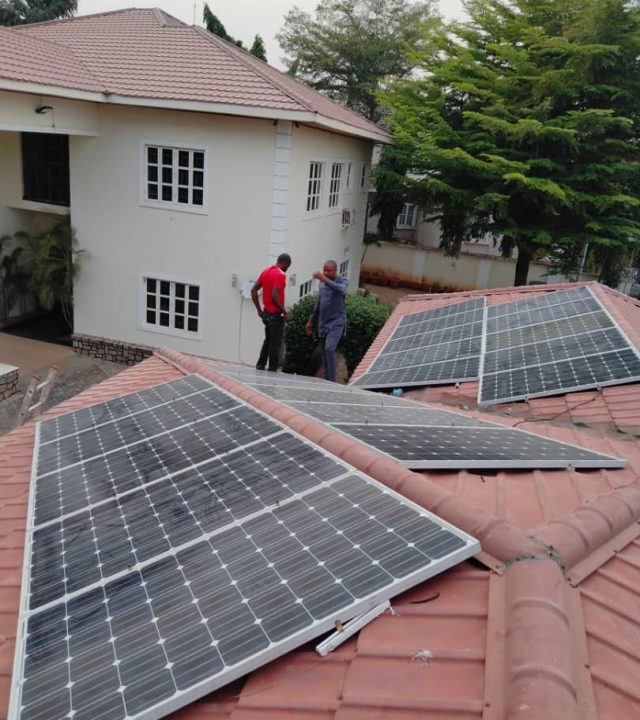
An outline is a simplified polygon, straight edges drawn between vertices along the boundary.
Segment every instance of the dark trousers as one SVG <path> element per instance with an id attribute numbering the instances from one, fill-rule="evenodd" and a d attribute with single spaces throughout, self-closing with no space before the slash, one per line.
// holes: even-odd
<path id="1" fill-rule="evenodd" d="M 265 337 L 257 364 L 257 369 L 265 369 L 268 360 L 268 370 L 275 371 L 278 369 L 279 358 L 284 328 L 284 320 L 281 313 L 270 313 L 264 312 L 262 317 L 265 329 Z"/>
<path id="2" fill-rule="evenodd" d="M 337 368 L 336 351 L 339 342 L 344 334 L 345 326 L 343 323 L 338 323 L 328 329 L 327 327 L 325 334 L 320 336 L 323 351 L 324 365 L 324 371 L 325 379 L 334 382 L 336 381 Z"/>

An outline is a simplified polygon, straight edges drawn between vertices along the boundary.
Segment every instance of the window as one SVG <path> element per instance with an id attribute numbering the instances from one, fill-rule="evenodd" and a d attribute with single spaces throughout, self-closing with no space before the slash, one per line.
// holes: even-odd
<path id="1" fill-rule="evenodd" d="M 144 278 L 145 304 L 144 308 L 146 325 L 156 328 L 164 328 L 169 331 L 176 331 L 197 334 L 199 329 L 200 299 L 200 286 L 185 283 L 146 277 Z"/>
<path id="2" fill-rule="evenodd" d="M 344 278 L 348 280 L 349 268 L 349 260 L 345 260 L 344 262 L 340 263 L 339 268 L 339 275 Z"/>
<path id="3" fill-rule="evenodd" d="M 300 285 L 299 298 L 302 298 L 311 293 L 313 288 L 313 280 L 311 279 Z"/>
<path id="4" fill-rule="evenodd" d="M 69 151 L 68 136 L 64 135 L 41 133 L 21 133 L 23 180 L 23 200 L 66 206 L 70 206 L 69 167 Z"/>
<path id="5" fill-rule="evenodd" d="M 401 212 L 398 216 L 397 219 L 396 225 L 400 227 L 414 227 L 415 204 L 411 203 L 405 203 Z"/>
<path id="6" fill-rule="evenodd" d="M 353 169 L 354 164 L 350 161 L 347 165 L 346 188 L 346 192 L 352 192 L 353 188 Z"/>
<path id="7" fill-rule="evenodd" d="M 338 206 L 340 198 L 340 192 L 342 171 L 343 163 L 333 163 L 332 168 L 330 185 L 329 190 L 329 197 L 328 206 L 331 208 Z"/>
<path id="8" fill-rule="evenodd" d="M 320 205 L 320 201 L 322 185 L 323 163 L 319 162 L 311 162 L 310 166 L 308 186 L 307 203 L 306 207 L 307 211 L 314 211 L 318 209 Z"/>
<path id="9" fill-rule="evenodd" d="M 362 167 L 360 182 L 360 187 L 361 191 L 366 192 L 368 191 L 369 181 L 368 165 L 365 162 Z"/>
<path id="10" fill-rule="evenodd" d="M 205 182 L 205 151 L 152 145 L 145 145 L 145 186 L 143 196 L 146 202 L 155 205 L 187 209 L 191 208 L 200 209 L 204 208 Z"/>

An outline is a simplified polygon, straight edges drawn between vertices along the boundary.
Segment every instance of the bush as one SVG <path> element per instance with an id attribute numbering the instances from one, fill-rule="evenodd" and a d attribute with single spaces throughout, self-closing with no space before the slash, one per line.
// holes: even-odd
<path id="1" fill-rule="evenodd" d="M 379 303 L 373 298 L 357 294 L 349 294 L 346 299 L 347 317 L 347 331 L 338 348 L 342 353 L 345 359 L 349 376 L 351 375 L 388 318 L 392 309 L 390 305 Z M 294 305 L 289 314 L 290 321 L 286 329 L 286 351 L 284 367 L 285 372 L 309 375 L 315 375 L 322 360 L 317 350 L 318 340 L 316 333 L 309 337 L 304 334 L 304 327 L 311 314 L 317 296 L 312 295 L 304 298 Z"/>

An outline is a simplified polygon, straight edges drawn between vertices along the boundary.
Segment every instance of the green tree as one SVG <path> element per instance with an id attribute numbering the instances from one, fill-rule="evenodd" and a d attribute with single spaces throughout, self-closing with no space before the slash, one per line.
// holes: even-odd
<path id="1" fill-rule="evenodd" d="M 309 85 L 359 112 L 371 120 L 378 121 L 381 115 L 377 91 L 384 86 L 389 77 L 404 77 L 410 73 L 415 64 L 407 55 L 407 47 L 421 48 L 431 29 L 438 23 L 433 0 L 412 3 L 408 0 L 321 0 L 313 16 L 295 7 L 285 16 L 285 23 L 277 38 L 286 55 L 288 71 Z"/>
<path id="2" fill-rule="evenodd" d="M 0 0 L 0 26 L 11 26 L 39 22 L 72 16 L 77 10 L 77 0 Z"/>
<path id="3" fill-rule="evenodd" d="M 213 34 L 239 47 L 244 47 L 241 41 L 235 39 L 227 33 L 223 24 L 212 11 L 207 3 L 205 2 L 203 10 L 203 21 L 207 30 Z"/>
<path id="4" fill-rule="evenodd" d="M 256 34 L 252 45 L 250 49 L 250 53 L 255 56 L 264 61 L 267 62 L 267 57 L 266 50 L 263 39 L 259 34 Z"/>
<path id="5" fill-rule="evenodd" d="M 602 279 L 614 283 L 619 259 L 627 253 L 628 239 L 640 236 L 638 189 L 640 183 L 638 105 L 640 86 L 640 25 L 637 3 L 609 0 L 467 0 L 468 22 L 452 26 L 448 35 L 443 32 L 436 52 L 429 48 L 417 49 L 413 59 L 421 71 L 413 78 L 397 81 L 383 99 L 393 113 L 389 121 L 398 146 L 396 153 L 407 161 L 412 195 L 441 221 L 441 244 L 449 253 L 458 253 L 461 243 L 490 234 L 501 239 L 504 254 L 518 247 L 515 284 L 525 284 L 530 260 L 540 255 L 555 255 L 564 270 L 575 268 L 586 242 L 593 255 L 600 254 L 608 268 Z"/>

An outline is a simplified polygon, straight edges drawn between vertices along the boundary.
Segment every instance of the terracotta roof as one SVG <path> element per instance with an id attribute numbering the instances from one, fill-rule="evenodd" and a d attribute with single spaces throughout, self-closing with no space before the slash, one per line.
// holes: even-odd
<path id="1" fill-rule="evenodd" d="M 281 111 L 284 117 L 323 124 L 334 123 L 339 131 L 371 135 L 383 141 L 388 134 L 380 127 L 254 57 L 249 53 L 198 27 L 187 25 L 158 9 L 131 9 L 2 29 L 3 46 L 0 50 L 0 79 L 69 89 L 102 93 L 104 101 L 126 98 L 134 105 L 140 100 L 206 104 L 227 107 L 226 112 L 241 115 L 248 111 Z"/>
<path id="2" fill-rule="evenodd" d="M 173 714 L 175 720 L 199 718 L 242 720 L 348 720 L 442 718 L 497 720 L 504 718 L 587 720 L 640 717 L 640 693 L 636 687 L 640 669 L 640 620 L 637 613 L 640 593 L 640 441 L 605 429 L 526 422 L 522 428 L 627 458 L 627 468 L 583 471 L 412 472 L 372 450 L 216 372 L 196 358 L 166 350 L 48 412 L 49 416 L 105 400 L 190 372 L 199 372 L 319 445 L 479 538 L 483 547 L 478 563 L 464 563 L 393 600 L 394 613 L 381 616 L 338 650 L 321 659 L 309 646 L 292 652 L 237 683 Z M 0 439 L 0 491 L 4 500 L 0 513 L 0 716 L 7 704 L 18 601 L 27 495 L 33 440 L 33 422 Z M 515 425 L 520 419 L 493 415 L 492 419 Z"/>

